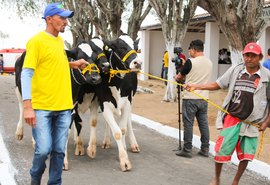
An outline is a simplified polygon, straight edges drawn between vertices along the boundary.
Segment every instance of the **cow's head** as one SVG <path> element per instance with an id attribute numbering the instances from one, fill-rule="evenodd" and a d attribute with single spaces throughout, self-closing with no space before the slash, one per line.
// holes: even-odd
<path id="1" fill-rule="evenodd" d="M 81 70 L 80 69 L 76 70 L 73 69 L 72 73 L 74 80 L 79 82 L 81 84 L 85 83 L 90 84 L 97 84 L 101 83 L 101 80 L 100 71 L 96 64 L 95 63 L 96 57 L 97 59 L 98 54 L 93 51 L 89 43 L 82 41 L 84 42 L 80 42 L 75 48 L 66 51 L 68 57 L 73 59 L 75 60 L 82 59 L 86 60 L 89 64 L 88 65 L 85 69 Z"/>
<path id="2" fill-rule="evenodd" d="M 142 68 L 141 67 L 142 62 L 139 59 L 137 55 L 138 41 L 135 41 L 135 42 L 127 35 L 121 35 L 120 37 L 112 41 L 110 41 L 104 40 L 105 45 L 106 45 L 113 50 L 114 55 L 120 60 L 125 67 L 133 71 L 138 71 Z"/>
<path id="3" fill-rule="evenodd" d="M 102 40 L 97 37 L 95 37 L 89 41 L 89 43 L 93 51 L 94 51 L 93 56 L 95 62 L 98 67 L 102 73 L 106 73 L 110 71 L 109 70 L 110 66 L 106 56 L 103 50 L 104 46 L 104 44 Z"/>

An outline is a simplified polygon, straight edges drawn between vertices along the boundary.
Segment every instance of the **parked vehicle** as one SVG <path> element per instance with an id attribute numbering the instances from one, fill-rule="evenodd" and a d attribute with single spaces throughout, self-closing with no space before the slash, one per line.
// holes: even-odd
<path id="1" fill-rule="evenodd" d="M 2 55 L 3 59 L 2 73 L 12 73 L 12 75 L 15 71 L 15 63 L 17 58 L 21 56 L 21 54 L 26 50 L 24 49 L 17 49 L 11 48 L 13 49 L 0 49 L 0 55 Z"/>

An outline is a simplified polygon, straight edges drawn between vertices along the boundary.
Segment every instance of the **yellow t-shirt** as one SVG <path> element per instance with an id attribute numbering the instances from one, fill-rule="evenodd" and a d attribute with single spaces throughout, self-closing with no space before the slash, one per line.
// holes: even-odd
<path id="1" fill-rule="evenodd" d="M 168 68 L 169 63 L 168 62 L 168 57 L 169 59 L 168 52 L 169 51 L 166 51 L 163 57 L 164 64 L 165 65 L 163 66 Z"/>
<path id="2" fill-rule="evenodd" d="M 49 34 L 44 31 L 42 31 L 29 40 L 27 44 L 26 51 L 26 56 L 24 62 L 23 68 L 29 68 L 34 69 L 34 74 L 32 80 L 32 87 L 31 91 L 32 99 L 32 103 L 33 109 L 45 110 L 56 111 L 71 109 L 73 105 L 72 99 L 72 95 L 70 74 L 70 70 L 68 60 L 64 48 L 64 44 L 63 40 L 60 36 L 56 37 Z"/>

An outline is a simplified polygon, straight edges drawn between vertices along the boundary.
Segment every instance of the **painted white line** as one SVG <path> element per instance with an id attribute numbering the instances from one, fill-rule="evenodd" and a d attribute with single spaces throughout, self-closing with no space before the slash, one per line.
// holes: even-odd
<path id="1" fill-rule="evenodd" d="M 9 157 L 8 150 L 7 150 L 5 145 L 3 141 L 3 139 L 1 133 L 0 134 L 0 184 L 3 185 L 16 185 L 16 180 L 15 182 L 14 176 L 17 172 L 17 171 L 12 165 Z"/>
<path id="2" fill-rule="evenodd" d="M 179 130 L 175 128 L 173 128 L 151 120 L 140 116 L 135 114 L 132 114 L 132 121 L 133 121 L 142 125 L 144 125 L 164 135 L 177 139 L 179 139 Z M 261 161 L 254 159 L 253 161 L 249 163 L 247 169 L 264 177 L 268 178 L 270 181 L 270 165 Z M 201 144 L 200 137 L 196 135 L 193 135 L 193 146 L 197 148 L 200 148 Z M 215 142 L 211 141 L 210 140 L 210 145 L 209 152 L 211 155 L 215 155 L 214 148 Z M 234 153 L 231 161 L 232 163 L 237 165 L 239 162 L 237 157 L 235 153 Z M 183 141 L 183 132 L 181 129 L 181 141 Z"/>

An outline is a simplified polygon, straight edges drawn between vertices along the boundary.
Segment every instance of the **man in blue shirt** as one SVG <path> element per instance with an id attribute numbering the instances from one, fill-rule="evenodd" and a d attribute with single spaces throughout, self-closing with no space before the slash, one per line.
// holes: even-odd
<path id="1" fill-rule="evenodd" d="M 267 54 L 267 59 L 263 64 L 263 66 L 269 70 L 270 70 L 270 49 L 269 47 Z"/>

